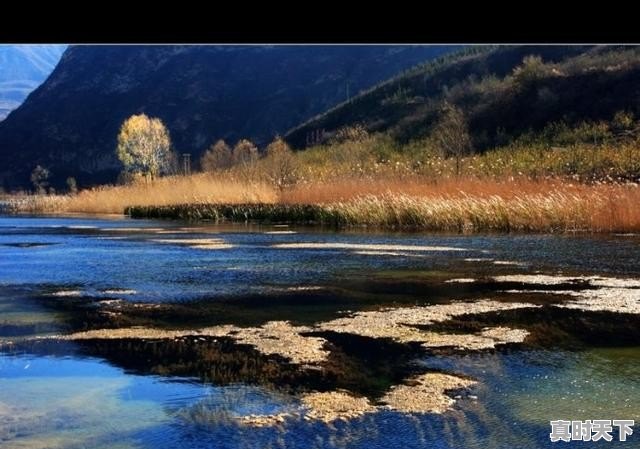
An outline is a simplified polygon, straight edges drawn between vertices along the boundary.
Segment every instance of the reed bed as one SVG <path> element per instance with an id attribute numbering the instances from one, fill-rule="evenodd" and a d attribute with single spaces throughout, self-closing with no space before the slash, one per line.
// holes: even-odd
<path id="1" fill-rule="evenodd" d="M 640 213 L 636 205 L 640 199 L 640 189 L 632 186 L 596 186 L 525 183 L 510 185 L 472 184 L 466 189 L 460 184 L 448 191 L 451 186 L 422 186 L 422 191 L 406 193 L 390 189 L 382 193 L 345 194 L 343 189 L 338 201 L 331 201 L 331 193 L 336 186 L 330 186 L 329 193 L 318 187 L 307 197 L 312 203 L 301 203 L 305 196 L 296 191 L 285 196 L 282 202 L 270 204 L 186 204 L 158 207 L 131 207 L 126 211 L 133 217 L 188 219 L 208 219 L 218 221 L 260 221 L 326 225 L 337 227 L 363 227 L 415 230 L 466 232 L 483 231 L 569 232 L 576 231 L 605 232 L 640 232 Z"/>
<path id="2" fill-rule="evenodd" d="M 583 184 L 560 179 L 534 180 L 523 178 L 483 178 L 437 180 L 415 176 L 402 178 L 341 178 L 328 182 L 309 182 L 281 191 L 266 183 L 241 181 L 228 176 L 198 174 L 188 177 L 163 178 L 152 183 L 121 186 L 108 186 L 84 191 L 72 196 L 33 196 L 15 200 L 12 211 L 66 213 L 128 214 L 136 218 L 164 218 L 193 220 L 278 222 L 325 225 L 335 227 L 363 227 L 414 230 L 465 232 L 484 231 L 515 232 L 640 232 L 640 188 L 635 184 Z"/>
<path id="3" fill-rule="evenodd" d="M 187 177 L 177 176 L 161 178 L 149 183 L 141 182 L 128 185 L 102 186 L 82 191 L 75 195 L 38 195 L 26 196 L 14 201 L 5 203 L 5 210 L 12 212 L 55 213 L 116 214 L 122 214 L 129 205 L 160 206 L 183 203 L 196 204 L 219 203 L 269 203 L 277 201 L 277 191 L 267 184 L 258 182 L 243 182 L 226 177 L 216 177 L 206 174 L 195 174 Z"/>

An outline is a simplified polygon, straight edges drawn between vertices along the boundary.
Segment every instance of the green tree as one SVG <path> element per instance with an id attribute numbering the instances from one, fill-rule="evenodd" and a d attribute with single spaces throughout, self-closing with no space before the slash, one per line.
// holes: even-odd
<path id="1" fill-rule="evenodd" d="M 465 117 L 462 111 L 453 105 L 445 103 L 443 107 L 440 120 L 436 125 L 432 133 L 432 139 L 444 157 L 455 157 L 456 163 L 456 175 L 460 174 L 460 164 L 462 157 L 471 153 L 473 149 L 471 139 Z"/>
<path id="2" fill-rule="evenodd" d="M 210 146 L 208 150 L 205 151 L 201 158 L 200 162 L 202 170 L 206 172 L 213 172 L 217 170 L 223 170 L 231 167 L 234 163 L 232 150 L 226 143 L 224 140 L 220 139 L 214 144 Z"/>
<path id="3" fill-rule="evenodd" d="M 171 143 L 168 131 L 160 119 L 148 117 L 144 114 L 130 116 L 122 125 L 118 138 L 117 155 L 124 166 L 124 170 L 132 175 L 142 175 L 149 179 L 153 179 L 161 175 L 170 173 L 174 171 L 177 158 L 171 150 Z"/>

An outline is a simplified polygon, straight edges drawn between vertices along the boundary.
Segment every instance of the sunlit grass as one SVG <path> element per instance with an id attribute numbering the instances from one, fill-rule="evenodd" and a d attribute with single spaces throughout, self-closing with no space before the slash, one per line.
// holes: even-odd
<path id="1" fill-rule="evenodd" d="M 492 178 L 449 178 L 438 181 L 416 175 L 400 179 L 386 177 L 374 178 L 346 177 L 329 182 L 314 182 L 302 183 L 281 192 L 264 183 L 243 183 L 223 174 L 218 177 L 199 174 L 188 177 L 175 177 L 162 179 L 153 183 L 99 188 L 84 191 L 74 196 L 34 196 L 25 209 L 38 212 L 123 213 L 125 209 L 135 217 L 245 221 L 249 220 L 322 224 L 341 227 L 361 226 L 402 229 L 437 230 L 460 232 L 483 231 L 523 231 L 546 232 L 589 231 L 600 232 L 640 232 L 640 188 L 633 184 L 585 184 L 557 179 L 536 181 L 525 178 L 517 178 L 497 180 Z"/>
<path id="2" fill-rule="evenodd" d="M 129 210 L 135 217 L 162 217 L 184 219 L 204 219 L 241 221 L 250 220 L 284 221 L 321 224 L 341 227 L 362 226 L 386 228 L 463 232 L 488 231 L 568 232 L 573 231 L 616 232 L 640 231 L 640 211 L 636 206 L 640 200 L 640 188 L 634 186 L 606 185 L 587 185 L 556 181 L 535 182 L 525 181 L 500 182 L 489 180 L 461 181 L 449 181 L 441 183 L 420 183 L 415 179 L 404 183 L 400 181 L 391 183 L 351 180 L 329 184 L 304 185 L 284 193 L 276 204 L 188 204 L 159 207 L 140 207 Z"/>
<path id="3" fill-rule="evenodd" d="M 275 190 L 266 184 L 258 182 L 240 182 L 227 177 L 215 177 L 204 174 L 196 174 L 188 177 L 177 176 L 161 178 L 149 183 L 142 182 L 128 185 L 105 186 L 84 190 L 75 195 L 35 195 L 22 198 L 15 209 L 32 212 L 122 214 L 126 207 L 132 205 L 154 205 L 158 206 L 183 203 L 253 203 L 274 202 L 277 198 Z"/>

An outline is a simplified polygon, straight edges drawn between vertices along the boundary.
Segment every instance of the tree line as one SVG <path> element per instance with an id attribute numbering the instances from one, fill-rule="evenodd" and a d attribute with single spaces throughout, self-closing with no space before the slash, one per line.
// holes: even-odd
<path id="1" fill-rule="evenodd" d="M 148 181 L 160 176 L 178 173 L 178 155 L 172 148 L 169 131 L 159 118 L 151 118 L 143 114 L 130 116 L 122 125 L 118 137 L 116 153 L 123 166 L 122 180 L 144 179 Z M 282 189 L 296 182 L 297 176 L 297 168 L 294 155 L 290 147 L 280 136 L 276 136 L 272 142 L 261 152 L 255 144 L 247 139 L 240 139 L 232 148 L 224 140 L 220 139 L 205 150 L 200 159 L 200 166 L 203 172 L 215 172 L 233 168 L 248 181 L 256 175 L 256 163 L 261 162 L 261 173 L 278 188 Z"/>

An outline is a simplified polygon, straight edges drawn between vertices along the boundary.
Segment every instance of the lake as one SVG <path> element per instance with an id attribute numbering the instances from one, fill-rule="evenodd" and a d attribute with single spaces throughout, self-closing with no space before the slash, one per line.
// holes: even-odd
<path id="1" fill-rule="evenodd" d="M 8 448 L 540 448 L 566 445 L 549 441 L 550 420 L 638 419 L 640 412 L 640 235 L 459 235 L 349 231 L 277 225 L 192 223 L 85 217 L 0 217 L 0 448 Z M 625 442 L 588 442 L 572 442 L 571 447 L 640 447 L 638 431 Z"/>

